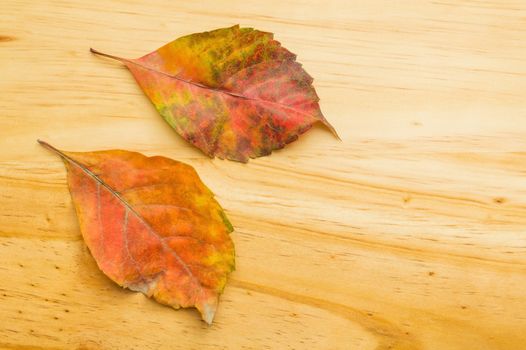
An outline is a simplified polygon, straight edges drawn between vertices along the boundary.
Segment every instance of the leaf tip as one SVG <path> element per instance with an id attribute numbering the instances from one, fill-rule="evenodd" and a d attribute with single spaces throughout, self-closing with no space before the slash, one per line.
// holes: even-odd
<path id="1" fill-rule="evenodd" d="M 195 305 L 196 307 L 199 311 L 201 315 L 202 320 L 206 322 L 208 326 L 212 325 L 216 312 L 217 308 L 218 300 L 217 296 L 212 296 L 204 300 L 199 302 Z"/>
<path id="2" fill-rule="evenodd" d="M 212 324 L 216 311 L 216 307 L 212 305 L 206 304 L 205 304 L 203 309 L 202 316 L 203 320 L 210 326 Z"/>
<path id="3" fill-rule="evenodd" d="M 322 122 L 336 138 L 340 141 L 342 141 L 342 139 L 339 135 L 334 127 L 324 118 L 322 121 Z"/>

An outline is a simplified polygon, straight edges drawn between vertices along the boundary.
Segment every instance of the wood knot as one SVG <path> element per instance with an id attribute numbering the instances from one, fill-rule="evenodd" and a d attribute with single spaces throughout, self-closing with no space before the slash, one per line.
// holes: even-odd
<path id="1" fill-rule="evenodd" d="M 495 197 L 494 199 L 493 197 L 493 202 L 499 204 L 505 203 L 506 202 L 506 198 L 502 197 Z"/>

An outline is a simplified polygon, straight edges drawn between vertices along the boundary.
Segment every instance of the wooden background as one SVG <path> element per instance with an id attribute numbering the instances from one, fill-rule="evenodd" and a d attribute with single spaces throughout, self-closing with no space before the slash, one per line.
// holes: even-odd
<path id="1" fill-rule="evenodd" d="M 459 0 L 414 1 L 370 0 L 117 1 L 87 0 L 65 1 L 1 0 L 0 9 L 0 349 L 526 349 L 526 1 Z M 99 272 L 82 240 L 66 184 L 65 169 L 58 158 L 36 144 L 39 137 L 60 148 L 75 151 L 121 148 L 171 157 L 193 165 L 218 198 L 236 228 L 237 271 L 233 273 L 222 298 L 215 323 L 209 329 L 194 310 L 175 311 L 115 285 Z M 285 149 L 246 164 L 210 159 L 183 141 L 159 116 L 122 64 L 90 55 L 89 47 L 126 57 L 138 57 L 179 36 L 239 23 L 271 32 L 295 54 L 314 78 L 324 113 L 344 140 L 338 141 L 326 130 L 318 126 Z"/>

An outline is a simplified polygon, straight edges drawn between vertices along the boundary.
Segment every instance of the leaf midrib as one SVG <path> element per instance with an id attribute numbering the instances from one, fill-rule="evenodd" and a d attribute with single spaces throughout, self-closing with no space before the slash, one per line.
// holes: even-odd
<path id="1" fill-rule="evenodd" d="M 191 85 L 207 90 L 225 94 L 235 97 L 254 101 L 264 103 L 268 103 L 278 105 L 304 115 L 311 116 L 308 114 L 298 110 L 288 105 L 273 101 L 250 97 L 220 88 L 215 88 L 196 82 L 179 77 L 175 75 L 164 72 L 138 62 L 134 59 L 129 59 L 107 54 L 98 51 L 94 49 L 90 49 L 93 53 L 117 60 L 127 64 L 132 64 L 142 68 L 153 72 L 182 82 Z M 294 58 L 279 60 L 275 60 L 260 62 L 250 66 L 253 67 L 263 63 L 266 63 L 274 61 L 279 62 L 288 62 L 297 63 L 294 56 Z M 244 67 L 244 68 L 236 73 L 236 74 L 245 69 L 250 67 Z"/>
<path id="2" fill-rule="evenodd" d="M 138 61 L 122 58 L 117 58 L 118 59 L 125 63 L 129 63 L 158 74 L 163 75 L 190 85 L 192 85 L 202 89 L 224 94 L 237 98 L 253 101 L 259 103 L 276 105 L 281 108 L 286 109 L 307 117 L 313 117 L 313 115 L 304 112 L 288 105 L 279 102 L 246 96 L 242 94 L 226 90 L 222 88 L 215 88 L 196 82 L 178 77 L 178 76 L 167 73 L 137 62 Z M 338 138 L 340 138 L 333 126 L 323 117 L 320 109 L 321 118 L 316 118 L 321 122 Z M 272 60 L 278 62 L 284 62 L 288 61 L 298 63 L 293 59 L 286 59 L 284 60 Z M 267 63 L 271 61 L 264 61 L 249 67 L 252 67 L 262 63 Z M 236 74 L 242 71 L 241 69 Z M 246 66 L 243 70 L 248 68 Z M 117 57 L 113 56 L 112 59 Z"/>

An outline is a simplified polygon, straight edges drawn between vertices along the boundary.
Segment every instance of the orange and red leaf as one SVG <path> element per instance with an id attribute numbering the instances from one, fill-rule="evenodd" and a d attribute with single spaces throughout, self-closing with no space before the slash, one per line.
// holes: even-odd
<path id="1" fill-rule="evenodd" d="M 39 142 L 62 157 L 68 172 L 68 183 L 77 214 L 83 238 L 101 270 L 112 280 L 121 286 L 140 292 L 174 308 L 195 306 L 201 313 L 203 319 L 210 324 L 214 318 L 219 297 L 225 286 L 228 274 L 235 268 L 234 246 L 229 234 L 233 229 L 222 209 L 209 189 L 202 183 L 194 169 L 189 165 L 163 157 L 147 157 L 139 153 L 119 150 L 91 152 L 62 152 L 44 142 Z"/>

